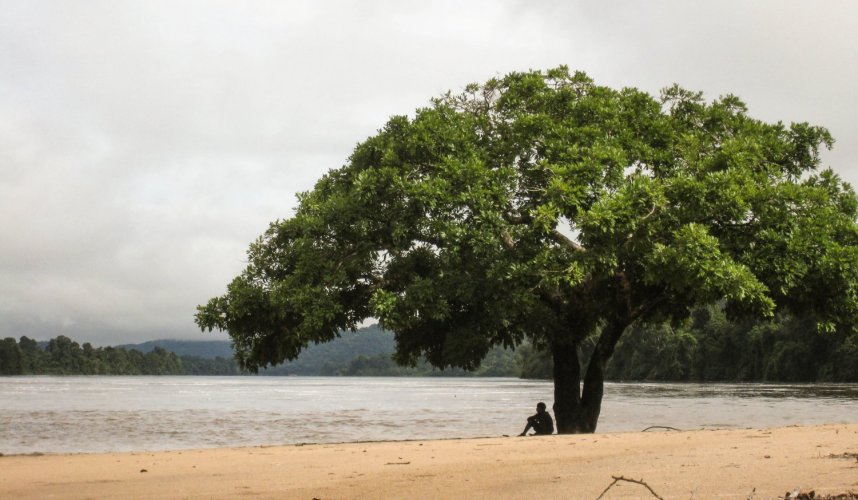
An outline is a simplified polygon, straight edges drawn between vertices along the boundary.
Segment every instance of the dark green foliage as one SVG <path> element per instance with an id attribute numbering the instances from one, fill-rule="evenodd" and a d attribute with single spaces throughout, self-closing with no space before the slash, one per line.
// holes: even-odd
<path id="1" fill-rule="evenodd" d="M 358 144 L 346 165 L 323 176 L 310 192 L 301 193 L 293 218 L 274 222 L 249 249 L 246 269 L 227 286 L 226 293 L 197 308 L 196 323 L 203 329 L 228 331 L 240 365 L 252 371 L 295 358 L 311 344 L 328 342 L 372 316 L 395 334 L 397 363 L 415 367 L 423 358 L 436 367 L 475 370 L 495 345 L 510 348 L 529 342 L 552 353 L 555 390 L 554 408 L 559 433 L 594 432 L 600 412 L 605 370 L 620 339 L 639 325 L 681 322 L 696 305 L 723 301 L 730 317 L 771 318 L 784 311 L 815 320 L 815 331 L 854 331 L 858 317 L 858 202 L 853 189 L 829 169 L 820 169 L 820 150 L 834 143 L 827 129 L 803 123 L 768 123 L 752 118 L 738 97 L 727 95 L 706 103 L 701 94 L 672 85 L 656 97 L 632 88 L 614 89 L 598 85 L 585 74 L 561 68 L 513 73 L 435 100 L 412 117 L 393 116 L 377 134 Z M 653 368 L 658 376 L 683 376 L 691 338 L 672 338 L 661 333 L 648 346 L 647 357 L 669 348 L 676 352 Z M 694 353 L 702 353 L 706 372 L 729 376 L 727 352 L 736 358 L 739 344 L 703 337 Z M 760 369 L 773 373 L 804 354 L 797 345 L 782 349 Z"/>
<path id="2" fill-rule="evenodd" d="M 858 382 L 858 336 L 852 336 L 846 338 L 836 349 L 831 360 L 832 371 L 837 376 L 831 380 Z"/>
<path id="3" fill-rule="evenodd" d="M 184 373 L 181 360 L 173 353 L 157 347 L 153 351 L 146 353 L 135 350 L 128 351 L 111 347 L 93 348 L 88 342 L 82 346 L 65 336 L 59 336 L 47 342 L 43 349 L 38 343 L 23 336 L 18 344 L 12 338 L 4 339 L 0 345 L 0 374 L 7 375 L 179 375 Z"/>
<path id="4" fill-rule="evenodd" d="M 313 344 L 307 347 L 297 359 L 259 371 L 260 374 L 271 375 L 322 375 L 334 374 L 345 367 L 358 357 L 373 358 L 379 356 L 385 356 L 389 358 L 395 349 L 393 334 L 380 328 L 376 324 L 361 329 L 357 332 L 346 331 L 340 333 L 336 339 L 330 342 Z M 326 365 L 328 369 L 323 370 Z"/>
<path id="5" fill-rule="evenodd" d="M 484 377 L 519 377 L 521 372 L 517 357 L 513 351 L 494 347 L 486 356 L 479 368 L 469 371 L 459 368 L 448 368 L 440 370 L 424 360 L 420 360 L 415 366 L 403 366 L 395 362 L 392 353 L 369 356 L 360 355 L 343 367 L 338 367 L 331 363 L 326 363 L 323 367 L 321 375 L 366 376 L 428 376 L 469 377 L 473 376 Z"/>
<path id="6" fill-rule="evenodd" d="M 476 370 L 473 370 L 471 373 L 478 376 L 497 377 L 516 377 L 520 376 L 521 370 L 518 364 L 518 358 L 515 352 L 509 349 L 495 347 L 489 351 Z"/>
<path id="7" fill-rule="evenodd" d="M 729 321 L 722 306 L 714 305 L 696 308 L 688 321 L 675 326 L 668 323 L 633 325 L 620 342 L 606 370 L 606 379 L 618 381 L 727 382 L 858 382 L 858 337 L 837 333 L 820 333 L 816 327 L 817 322 L 783 314 L 770 321 Z M 523 364 L 522 376 L 526 378 L 550 378 L 552 361 L 547 351 L 526 349 L 528 363 Z"/>
<path id="8" fill-rule="evenodd" d="M 211 355 L 231 350 L 229 341 L 191 341 L 161 340 L 115 347 L 94 348 L 88 343 L 82 346 L 66 337 L 61 336 L 41 343 L 22 337 L 19 344 L 11 337 L 0 342 L 0 375 L 43 374 L 88 375 L 246 375 L 232 357 Z M 500 348 L 492 349 L 478 370 L 473 372 L 450 368 L 442 371 L 421 360 L 414 368 L 398 366 L 392 359 L 395 348 L 393 334 L 373 325 L 354 332 L 343 332 L 336 340 L 329 343 L 312 345 L 296 360 L 260 371 L 259 375 L 311 375 L 388 376 L 495 376 L 514 377 L 520 374 L 514 353 Z M 179 355 L 168 350 L 167 345 L 185 354 Z"/>
<path id="9" fill-rule="evenodd" d="M 519 366 L 520 366 L 520 377 L 530 379 L 540 379 L 549 380 L 553 378 L 553 362 L 551 354 L 548 349 L 541 349 L 535 348 L 530 344 L 522 344 L 517 350 Z"/>
<path id="10" fill-rule="evenodd" d="M 610 380 L 688 380 L 693 368 L 692 362 L 698 339 L 682 330 L 676 331 L 667 323 L 650 325 L 633 325 L 620 342 L 606 370 L 606 378 Z"/>
<path id="11" fill-rule="evenodd" d="M 705 324 L 699 325 L 692 324 L 675 330 L 675 335 L 696 338 L 696 347 L 689 357 L 690 373 L 683 377 L 674 377 L 673 380 L 705 381 L 725 381 L 748 382 L 752 381 L 785 382 L 858 382 L 854 368 L 858 363 L 858 353 L 847 351 L 854 342 L 854 337 L 841 333 L 820 333 L 814 320 L 797 318 L 788 314 L 781 314 L 771 321 L 762 322 L 756 321 L 728 322 L 719 307 L 711 307 L 707 309 L 710 319 Z"/>
<path id="12" fill-rule="evenodd" d="M 346 366 L 339 366 L 328 362 L 323 365 L 321 371 L 321 375 L 330 376 L 404 376 L 417 374 L 417 369 L 409 367 L 402 367 L 394 362 L 391 354 L 380 354 L 373 356 L 369 356 L 361 355 L 353 359 Z"/>
<path id="13" fill-rule="evenodd" d="M 21 349 L 14 338 L 5 338 L 0 343 L 0 375 L 14 375 L 24 373 L 24 356 Z"/>

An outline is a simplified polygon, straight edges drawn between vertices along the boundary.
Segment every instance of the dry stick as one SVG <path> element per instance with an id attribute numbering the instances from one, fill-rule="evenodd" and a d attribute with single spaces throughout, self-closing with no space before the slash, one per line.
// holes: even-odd
<path id="1" fill-rule="evenodd" d="M 641 432 L 645 432 L 651 429 L 662 429 L 669 430 L 680 431 L 682 430 L 673 427 L 665 426 L 651 426 L 642 430 Z"/>
<path id="2" fill-rule="evenodd" d="M 647 483 L 642 480 L 637 480 L 626 478 L 622 476 L 611 476 L 614 480 L 599 496 L 596 500 L 600 500 L 608 490 L 620 481 L 624 481 L 633 483 L 641 485 L 646 487 L 650 492 L 653 496 L 660 500 L 664 500 L 663 497 L 659 496 Z"/>

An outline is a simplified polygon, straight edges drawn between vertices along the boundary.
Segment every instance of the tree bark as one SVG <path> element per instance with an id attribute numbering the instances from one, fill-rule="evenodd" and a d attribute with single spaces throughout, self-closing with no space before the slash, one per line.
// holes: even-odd
<path id="1" fill-rule="evenodd" d="M 601 404 L 604 393 L 604 371 L 609 360 L 613 353 L 617 343 L 626 327 L 626 323 L 614 323 L 606 325 L 601 334 L 589 361 L 584 379 L 582 395 L 582 405 L 588 408 L 585 425 L 589 432 L 595 432 L 601 408 Z"/>
<path id="2" fill-rule="evenodd" d="M 580 407 L 580 382 L 581 376 L 577 349 L 577 345 L 568 343 L 556 343 L 552 346 L 554 389 L 554 411 L 558 434 L 578 433 L 576 425 L 576 416 Z"/>
<path id="3" fill-rule="evenodd" d="M 554 365 L 554 392 L 555 396 L 554 411 L 558 434 L 595 433 L 601 408 L 601 404 L 604 393 L 604 370 L 625 327 L 624 323 L 608 324 L 603 330 L 587 366 L 582 389 L 581 384 L 581 371 L 576 344 L 553 344 L 552 349 Z"/>

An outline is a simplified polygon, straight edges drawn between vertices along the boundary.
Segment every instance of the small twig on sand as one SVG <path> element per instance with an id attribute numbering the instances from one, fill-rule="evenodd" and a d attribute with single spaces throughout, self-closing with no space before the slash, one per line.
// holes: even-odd
<path id="1" fill-rule="evenodd" d="M 612 476 L 613 481 L 599 496 L 596 500 L 600 500 L 608 490 L 620 481 L 624 481 L 633 483 L 641 485 L 647 488 L 654 497 L 660 500 L 665 500 L 655 492 L 647 483 L 642 480 L 638 480 L 626 478 L 622 476 Z"/>
<path id="2" fill-rule="evenodd" d="M 645 432 L 651 429 L 663 429 L 668 430 L 679 431 L 681 430 L 673 427 L 665 426 L 651 426 L 642 430 L 641 432 Z"/>

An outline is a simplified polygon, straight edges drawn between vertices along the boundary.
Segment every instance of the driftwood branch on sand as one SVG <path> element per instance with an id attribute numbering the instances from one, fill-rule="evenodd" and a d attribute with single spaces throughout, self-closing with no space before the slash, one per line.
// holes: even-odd
<path id="1" fill-rule="evenodd" d="M 681 431 L 682 430 L 673 427 L 667 426 L 660 426 L 656 425 L 658 426 L 651 426 L 644 429 L 640 432 L 645 432 L 652 429 L 660 429 L 677 431 Z"/>
<path id="2" fill-rule="evenodd" d="M 615 485 L 621 481 L 623 481 L 641 485 L 647 488 L 652 495 L 656 498 L 660 500 L 664 500 L 663 497 L 659 496 L 643 479 L 639 480 L 632 479 L 621 476 L 612 476 L 613 481 L 599 496 L 596 500 L 600 500 L 605 494 L 609 490 Z"/>

